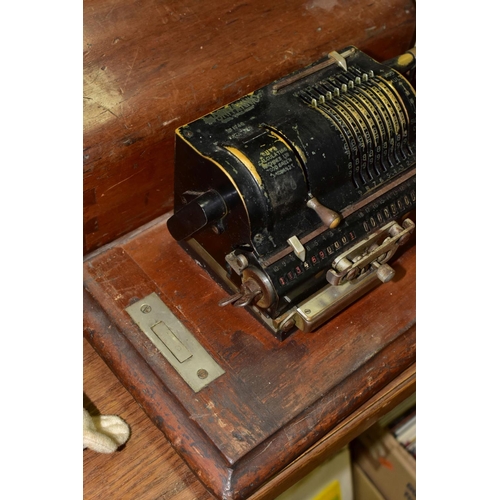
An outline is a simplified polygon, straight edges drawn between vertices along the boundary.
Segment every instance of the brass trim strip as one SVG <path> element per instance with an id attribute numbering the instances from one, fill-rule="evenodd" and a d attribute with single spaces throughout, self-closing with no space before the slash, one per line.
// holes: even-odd
<path id="1" fill-rule="evenodd" d="M 283 143 L 287 148 L 289 150 L 296 156 L 298 155 L 300 159 L 299 162 L 300 166 L 302 169 L 304 178 L 307 182 L 306 176 L 304 170 L 306 162 L 307 164 L 307 159 L 303 151 L 292 142 L 292 146 L 288 143 L 278 130 L 273 127 L 268 125 L 264 125 L 264 129 L 265 127 L 271 135 Z"/>
<path id="2" fill-rule="evenodd" d="M 257 183 L 262 187 L 263 185 L 262 179 L 259 174 L 254 165 L 248 157 L 238 149 L 231 146 L 225 146 L 225 149 L 237 158 L 247 169 L 252 175 Z"/>

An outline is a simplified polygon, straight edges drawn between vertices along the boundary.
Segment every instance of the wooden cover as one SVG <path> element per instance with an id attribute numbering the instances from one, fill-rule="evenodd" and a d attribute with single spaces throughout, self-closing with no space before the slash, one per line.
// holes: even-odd
<path id="1" fill-rule="evenodd" d="M 330 52 L 352 44 L 381 61 L 402 53 L 413 45 L 415 29 L 415 4 L 413 0 L 260 0 L 247 1 L 143 0 L 129 2 L 113 0 L 84 0 L 84 16 L 84 251 L 89 252 L 173 209 L 173 145 L 175 128 L 311 63 Z"/>
<path id="2" fill-rule="evenodd" d="M 396 276 L 392 282 L 378 287 L 313 334 L 297 332 L 281 343 L 244 310 L 229 307 L 220 309 L 216 304 L 226 294 L 171 238 L 165 226 L 166 216 L 89 256 L 84 265 L 85 305 L 85 336 L 206 487 L 219 499 L 239 499 L 246 498 L 312 446 L 415 363 L 415 248 L 409 248 L 394 265 Z M 124 309 L 135 301 L 155 291 L 222 367 L 227 372 L 198 393 L 193 392 L 132 321 Z"/>

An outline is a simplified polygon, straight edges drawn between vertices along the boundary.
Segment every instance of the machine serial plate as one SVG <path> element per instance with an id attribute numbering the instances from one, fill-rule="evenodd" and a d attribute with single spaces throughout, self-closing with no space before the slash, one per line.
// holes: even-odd
<path id="1" fill-rule="evenodd" d="M 199 391 L 225 372 L 161 300 L 156 293 L 153 293 L 125 309 L 133 320 L 152 342 L 155 346 L 191 388 L 195 392 Z"/>

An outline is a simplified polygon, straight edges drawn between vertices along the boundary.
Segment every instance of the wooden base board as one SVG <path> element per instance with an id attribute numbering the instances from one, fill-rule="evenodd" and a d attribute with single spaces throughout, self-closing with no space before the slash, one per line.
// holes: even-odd
<path id="1" fill-rule="evenodd" d="M 314 333 L 297 332 L 281 343 L 243 309 L 217 307 L 217 303 L 226 294 L 171 238 L 165 226 L 168 215 L 89 256 L 84 263 L 84 333 L 88 340 L 209 491 L 219 499 L 238 499 L 247 498 L 300 462 L 300 458 L 331 436 L 361 408 L 401 379 L 407 387 L 415 382 L 404 375 L 415 364 L 415 248 L 408 249 L 394 265 L 397 274 L 393 281 L 375 289 Z M 155 291 L 227 373 L 197 393 L 193 392 L 132 321 L 124 308 Z"/>

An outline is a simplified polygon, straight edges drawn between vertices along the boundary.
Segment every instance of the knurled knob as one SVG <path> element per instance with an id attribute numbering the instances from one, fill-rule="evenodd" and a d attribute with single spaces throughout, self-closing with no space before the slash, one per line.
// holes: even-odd
<path id="1" fill-rule="evenodd" d="M 392 280 L 395 275 L 395 271 L 392 267 L 387 264 L 381 264 L 375 261 L 376 262 L 372 262 L 372 266 L 376 268 L 376 272 L 377 276 L 381 281 L 382 283 L 386 283 L 391 280 Z"/>

